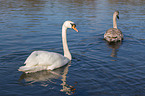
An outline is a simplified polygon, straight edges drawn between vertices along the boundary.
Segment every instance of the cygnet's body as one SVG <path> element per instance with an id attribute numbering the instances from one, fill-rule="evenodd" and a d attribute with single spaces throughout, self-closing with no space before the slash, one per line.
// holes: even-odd
<path id="1" fill-rule="evenodd" d="M 116 19 L 118 18 L 119 20 L 119 12 L 117 11 L 115 11 L 113 15 L 113 28 L 108 29 L 104 35 L 104 39 L 108 41 L 109 42 L 113 42 L 122 41 L 123 39 L 123 35 L 121 31 L 119 31 L 121 30 L 117 28 L 117 24 Z"/>

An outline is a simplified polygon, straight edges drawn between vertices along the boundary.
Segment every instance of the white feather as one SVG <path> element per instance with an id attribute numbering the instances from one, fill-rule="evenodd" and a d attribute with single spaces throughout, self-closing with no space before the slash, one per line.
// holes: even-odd
<path id="1" fill-rule="evenodd" d="M 63 66 L 69 62 L 70 60 L 62 55 L 57 53 L 44 51 L 35 51 L 31 53 L 31 54 L 26 60 L 24 64 L 26 64 L 26 65 L 19 68 L 19 71 L 23 71 L 27 72 L 28 71 L 32 71 L 33 69 L 33 73 L 34 72 L 42 70 L 52 70 L 60 67 Z"/>

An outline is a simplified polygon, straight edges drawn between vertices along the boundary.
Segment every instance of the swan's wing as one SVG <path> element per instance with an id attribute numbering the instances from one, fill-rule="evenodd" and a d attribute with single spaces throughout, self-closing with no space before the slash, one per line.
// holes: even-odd
<path id="1" fill-rule="evenodd" d="M 27 73 L 34 72 L 42 70 L 52 70 L 56 68 L 58 68 L 65 65 L 66 64 L 70 61 L 69 59 L 60 54 L 52 52 L 42 51 L 36 51 L 32 52 L 28 58 L 26 60 L 24 64 L 27 64 L 24 66 L 22 66 L 17 70 L 22 71 Z"/>
<path id="2" fill-rule="evenodd" d="M 62 64 L 60 63 L 64 63 L 68 62 L 68 59 L 62 55 L 57 53 L 44 51 L 36 51 L 32 52 L 30 56 L 27 58 L 24 64 L 26 64 L 26 66 L 50 66 L 54 64 L 58 63 Z"/>

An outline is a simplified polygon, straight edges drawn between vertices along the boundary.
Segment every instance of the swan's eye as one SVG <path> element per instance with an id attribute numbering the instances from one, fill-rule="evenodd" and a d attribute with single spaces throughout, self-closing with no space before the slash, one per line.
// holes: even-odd
<path id="1" fill-rule="evenodd" d="M 79 31 L 76 29 L 76 25 L 74 24 L 70 24 L 72 25 L 72 29 L 73 29 L 77 32 Z"/>
<path id="2" fill-rule="evenodd" d="M 73 29 L 74 28 L 76 27 L 76 24 L 71 24 Z"/>

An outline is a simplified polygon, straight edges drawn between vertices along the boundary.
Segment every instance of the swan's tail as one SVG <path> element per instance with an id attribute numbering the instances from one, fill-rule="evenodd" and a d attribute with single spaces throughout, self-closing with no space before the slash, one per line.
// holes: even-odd
<path id="1" fill-rule="evenodd" d="M 44 67 L 32 66 L 34 67 L 30 66 L 32 67 L 26 66 L 22 66 L 20 67 L 19 67 L 18 71 L 21 71 L 27 73 L 37 72 L 38 71 L 46 69 Z"/>

